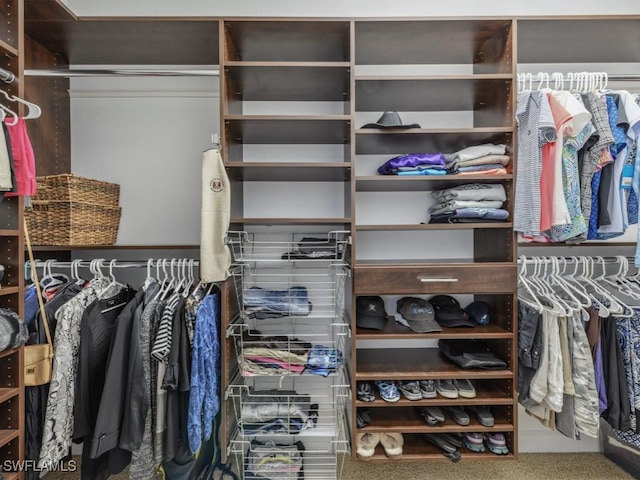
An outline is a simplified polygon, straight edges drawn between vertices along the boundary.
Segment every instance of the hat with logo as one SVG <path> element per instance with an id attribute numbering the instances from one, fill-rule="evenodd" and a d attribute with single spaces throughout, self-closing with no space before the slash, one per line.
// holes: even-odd
<path id="1" fill-rule="evenodd" d="M 362 328 L 382 330 L 384 327 L 387 315 L 386 313 L 383 299 L 379 296 L 359 296 L 356 300 L 356 326 Z"/>
<path id="2" fill-rule="evenodd" d="M 441 332 L 442 329 L 435 319 L 435 314 L 434 309 L 430 303 L 423 299 L 414 297 L 402 297 L 397 302 L 397 312 L 403 317 L 410 329 L 417 333 Z"/>
<path id="3" fill-rule="evenodd" d="M 468 312 L 461 308 L 459 302 L 453 297 L 446 295 L 437 295 L 428 300 L 434 308 L 436 321 L 443 327 L 473 327 L 477 326 L 477 323 L 470 319 Z"/>
<path id="4" fill-rule="evenodd" d="M 486 325 L 490 323 L 490 308 L 489 304 L 483 301 L 475 301 L 466 306 L 465 309 L 469 315 L 472 320 L 481 325 Z"/>

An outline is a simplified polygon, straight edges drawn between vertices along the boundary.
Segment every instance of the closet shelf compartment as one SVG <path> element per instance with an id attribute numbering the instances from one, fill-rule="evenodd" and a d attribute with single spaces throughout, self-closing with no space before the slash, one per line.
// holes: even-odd
<path id="1" fill-rule="evenodd" d="M 406 434 L 404 438 L 403 454 L 401 458 L 393 461 L 414 462 L 426 460 L 439 460 L 449 462 L 451 461 L 444 456 L 438 448 L 427 440 L 420 434 Z M 515 459 L 513 452 L 513 444 L 508 437 L 507 440 L 510 453 L 506 455 L 496 455 L 487 450 L 483 453 L 472 452 L 464 448 L 459 449 L 461 456 L 461 461 L 472 460 L 480 460 L 485 461 L 494 460 Z M 376 462 L 383 462 L 387 463 L 391 460 L 384 454 L 384 448 L 379 444 L 376 448 L 374 457 L 367 461 Z"/>
<path id="2" fill-rule="evenodd" d="M 227 141 L 231 144 L 237 143 L 246 144 L 348 144 L 350 140 L 350 115 L 225 115 L 224 120 L 227 131 Z"/>
<path id="3" fill-rule="evenodd" d="M 20 430 L 16 429 L 0 429 L 0 448 L 6 445 L 13 440 L 20 436 Z"/>
<path id="4" fill-rule="evenodd" d="M 376 398 L 374 402 L 364 402 L 360 400 L 355 400 L 356 407 L 368 408 L 407 407 L 438 406 L 496 405 L 507 406 L 514 405 L 514 398 L 509 394 L 499 390 L 483 390 L 476 388 L 477 393 L 475 398 L 463 398 L 449 399 L 441 397 L 430 399 L 425 399 L 414 401 L 409 400 L 403 397 L 396 402 L 392 403 L 382 400 L 377 392 L 374 393 Z"/>
<path id="5" fill-rule="evenodd" d="M 365 427 L 357 429 L 358 432 L 388 432 L 411 433 L 433 433 L 456 432 L 509 432 L 514 431 L 514 424 L 508 420 L 503 410 L 511 407 L 492 408 L 492 413 L 495 420 L 494 426 L 486 427 L 480 424 L 472 412 L 468 412 L 470 419 L 469 425 L 463 426 L 455 422 L 446 411 L 444 422 L 434 426 L 428 425 L 422 417 L 417 409 L 400 407 L 396 409 L 377 409 L 371 413 L 371 423 Z"/>
<path id="6" fill-rule="evenodd" d="M 274 235 L 269 236 L 241 231 L 229 231 L 225 242 L 230 246 L 234 263 L 273 263 L 294 262 L 298 261 L 316 263 L 342 263 L 350 243 L 350 231 L 330 231 L 325 234 L 305 234 L 295 233 L 287 234 L 283 237 Z"/>
<path id="7" fill-rule="evenodd" d="M 261 225 L 265 226 L 274 225 L 284 225 L 288 226 L 301 225 L 326 225 L 333 226 L 342 225 L 350 228 L 351 218 L 347 217 L 321 218 L 308 217 L 294 218 L 256 217 L 251 218 L 247 217 L 231 217 L 231 223 L 234 227 L 241 228 L 244 226 L 253 225 Z"/>
<path id="8" fill-rule="evenodd" d="M 376 77 L 356 77 L 356 88 L 355 95 L 357 112 L 385 111 L 416 112 L 472 111 L 479 116 L 479 120 L 483 120 L 483 126 L 506 127 L 513 125 L 512 117 L 505 114 L 498 116 L 494 114 L 492 119 L 482 118 L 482 114 L 493 110 L 505 111 L 511 98 L 512 76 L 499 75 L 490 76 L 398 77 L 394 78 Z"/>
<path id="9" fill-rule="evenodd" d="M 367 225 L 369 224 L 356 225 L 355 229 L 359 231 L 369 231 L 422 230 L 433 230 L 437 231 L 446 230 L 463 230 L 486 229 L 511 229 L 514 225 L 509 222 L 496 222 L 494 223 L 459 223 L 437 224 L 389 224 Z"/>
<path id="10" fill-rule="evenodd" d="M 0 289 L 0 296 L 4 296 L 13 295 L 19 293 L 19 287 L 15 286 L 2 286 Z"/>
<path id="11" fill-rule="evenodd" d="M 346 404 L 350 401 L 350 389 L 346 376 L 346 372 L 342 371 L 336 378 L 314 378 L 302 377 L 246 378 L 242 381 L 255 382 L 251 385 L 234 383 L 227 388 L 226 397 L 232 402 L 238 429 L 239 438 L 270 437 L 285 437 L 291 439 L 310 437 L 326 437 L 339 438 L 344 424 L 344 413 Z"/>
<path id="12" fill-rule="evenodd" d="M 15 229 L 0 229 L 0 236 L 4 237 L 5 236 L 12 237 L 16 236 L 15 237 L 19 236 L 20 232 L 19 230 Z"/>
<path id="13" fill-rule="evenodd" d="M 392 320 L 385 322 L 384 330 L 376 330 L 357 328 L 356 333 L 356 339 L 363 339 L 371 340 L 382 339 L 414 339 L 418 338 L 441 339 L 454 339 L 465 338 L 488 339 L 509 339 L 513 336 L 512 332 L 506 330 L 497 325 L 492 324 L 486 325 L 479 325 L 475 327 L 442 327 L 443 332 L 425 333 L 416 333 L 396 322 Z"/>
<path id="14" fill-rule="evenodd" d="M 512 174 L 504 175 L 475 175 L 471 176 L 449 175 L 442 176 L 410 178 L 401 176 L 355 176 L 356 191 L 369 192 L 408 191 L 425 191 L 445 189 L 465 184 L 474 183 L 499 183 L 510 182 L 514 179 Z"/>
<path id="15" fill-rule="evenodd" d="M 412 129 L 399 131 L 395 130 L 383 131 L 372 129 L 357 129 L 355 137 L 357 155 L 374 155 L 374 154 L 395 156 L 409 152 L 432 152 L 452 153 L 465 148 L 485 143 L 512 145 L 513 127 L 490 128 L 481 127 L 477 128 L 472 128 Z"/>
<path id="16" fill-rule="evenodd" d="M 349 100 L 350 63 L 344 62 L 227 62 L 224 67 L 227 78 L 227 94 L 232 101 L 228 104 L 228 108 L 235 108 L 233 101 L 305 101 L 328 102 L 345 102 Z"/>
<path id="17" fill-rule="evenodd" d="M 19 349 L 10 349 L 8 350 L 0 351 L 0 358 L 2 358 L 15 354 L 17 354 Z"/>
<path id="18" fill-rule="evenodd" d="M 398 380 L 455 379 L 500 379 L 513 377 L 513 373 L 510 369 L 499 370 L 462 369 L 441 357 L 437 348 L 406 348 L 404 349 L 384 349 L 384 354 L 378 349 L 358 349 L 356 354 L 357 370 L 355 376 L 357 381 L 390 380 Z"/>
<path id="19" fill-rule="evenodd" d="M 7 55 L 14 57 L 18 57 L 19 53 L 18 49 L 3 40 L 0 40 L 0 51 L 2 51 Z"/>
<path id="20" fill-rule="evenodd" d="M 271 163 L 261 162 L 228 162 L 225 164 L 230 180 L 251 182 L 256 181 L 287 182 L 294 181 L 331 182 L 350 181 L 351 162 L 347 162 L 319 163 L 310 163 L 275 162 Z"/>
<path id="21" fill-rule="evenodd" d="M 0 388 L 0 403 L 3 403 L 8 400 L 20 394 L 20 389 L 18 388 Z"/>

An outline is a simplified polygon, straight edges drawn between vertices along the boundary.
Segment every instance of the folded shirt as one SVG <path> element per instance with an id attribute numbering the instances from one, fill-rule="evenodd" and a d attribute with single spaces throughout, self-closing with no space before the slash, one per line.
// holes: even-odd
<path id="1" fill-rule="evenodd" d="M 462 208 L 449 213 L 431 215 L 429 223 L 466 223 L 460 220 L 478 221 L 481 220 L 496 221 L 506 221 L 509 216 L 509 211 L 502 209 L 478 208 Z"/>
<path id="2" fill-rule="evenodd" d="M 489 184 L 473 183 L 458 186 L 443 190 L 433 191 L 432 195 L 437 199 L 439 203 L 454 200 L 463 200 L 482 201 L 489 200 L 506 202 L 506 193 L 503 184 Z"/>
<path id="3" fill-rule="evenodd" d="M 500 164 L 504 166 L 508 165 L 510 161 L 510 157 L 507 155 L 486 155 L 478 158 L 466 161 L 456 161 L 449 163 L 447 163 L 447 167 L 452 170 L 455 170 L 461 167 L 490 164 Z"/>
<path id="4" fill-rule="evenodd" d="M 446 167 L 445 156 L 441 153 L 415 153 L 395 157 L 387 161 L 381 166 L 378 169 L 378 173 L 384 175 L 390 175 L 394 174 L 402 167 L 415 167 L 419 165 L 428 165 Z"/>
<path id="5" fill-rule="evenodd" d="M 503 203 L 502 201 L 494 201 L 490 200 L 486 201 L 460 200 L 452 200 L 440 203 L 433 206 L 428 211 L 433 215 L 452 212 L 459 209 L 468 208 L 493 209 L 498 209 L 502 207 Z"/>
<path id="6" fill-rule="evenodd" d="M 448 170 L 426 169 L 421 170 L 399 171 L 395 175 L 402 176 L 417 176 L 438 175 L 448 175 Z"/>
<path id="7" fill-rule="evenodd" d="M 485 176 L 496 175 L 505 175 L 509 172 L 504 168 L 493 168 L 495 169 L 476 171 L 454 172 L 458 175 L 463 176 L 468 176 L 481 175 Z"/>
<path id="8" fill-rule="evenodd" d="M 463 149 L 451 154 L 445 154 L 446 164 L 451 164 L 455 162 L 468 161 L 488 155 L 504 155 L 506 152 L 506 147 L 503 143 L 498 145 L 492 144 L 481 144 Z"/>
<path id="9" fill-rule="evenodd" d="M 459 172 L 473 172 L 486 171 L 495 169 L 499 168 L 503 168 L 503 165 L 498 163 L 491 164 L 487 164 L 479 165 L 472 166 L 458 167 L 456 171 Z"/>

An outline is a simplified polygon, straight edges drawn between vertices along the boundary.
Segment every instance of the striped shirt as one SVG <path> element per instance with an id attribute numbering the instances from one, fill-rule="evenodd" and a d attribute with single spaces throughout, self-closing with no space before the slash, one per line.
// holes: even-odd
<path id="1" fill-rule="evenodd" d="M 155 338 L 151 354 L 157 361 L 166 363 L 171 348 L 172 334 L 172 323 L 175 310 L 179 302 L 180 294 L 174 293 L 166 302 L 159 325 L 158 332 Z"/>

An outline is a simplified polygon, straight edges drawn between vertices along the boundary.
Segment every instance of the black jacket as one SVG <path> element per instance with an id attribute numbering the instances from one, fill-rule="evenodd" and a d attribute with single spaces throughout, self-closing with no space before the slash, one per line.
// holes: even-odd
<path id="1" fill-rule="evenodd" d="M 144 290 L 140 289 L 118 317 L 113 338 L 109 352 L 105 382 L 90 449 L 90 458 L 96 458 L 119 447 L 130 452 L 138 448 L 143 434 L 148 405 L 145 395 L 146 386 L 139 342 L 139 326 L 136 321 L 136 311 L 141 304 L 144 297 Z M 127 423 L 122 423 L 125 418 Z"/>

